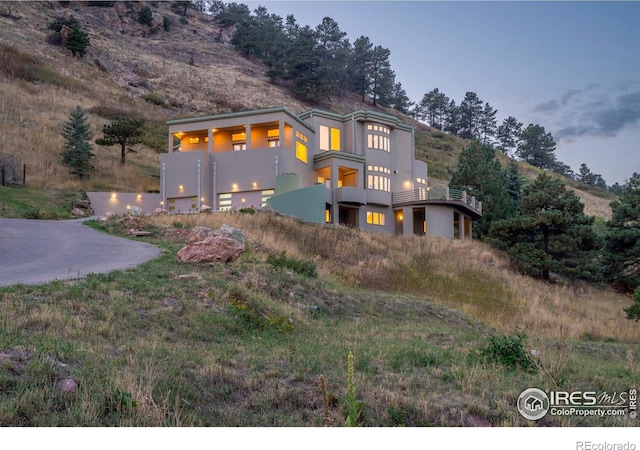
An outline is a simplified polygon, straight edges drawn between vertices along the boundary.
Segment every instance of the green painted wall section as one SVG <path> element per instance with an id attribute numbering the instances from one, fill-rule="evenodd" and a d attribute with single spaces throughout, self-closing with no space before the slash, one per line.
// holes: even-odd
<path id="1" fill-rule="evenodd" d="M 277 175 L 276 180 L 276 194 L 283 194 L 295 190 L 300 189 L 302 186 L 301 179 L 300 175 L 293 173 L 287 173 L 283 174 Z"/>
<path id="2" fill-rule="evenodd" d="M 314 186 L 302 188 L 276 195 L 268 200 L 268 205 L 283 215 L 294 216 L 305 222 L 314 223 L 325 223 L 325 215 L 326 197 L 325 192 L 326 188 L 322 183 Z"/>

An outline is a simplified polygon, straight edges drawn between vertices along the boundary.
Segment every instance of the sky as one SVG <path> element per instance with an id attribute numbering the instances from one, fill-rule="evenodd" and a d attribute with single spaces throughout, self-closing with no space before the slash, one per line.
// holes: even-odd
<path id="1" fill-rule="evenodd" d="M 315 28 L 327 15 L 336 21 L 352 44 L 359 36 L 368 36 L 373 44 L 390 49 L 391 66 L 410 99 L 418 103 L 426 93 L 437 88 L 459 104 L 468 91 L 475 92 L 482 101 L 497 109 L 498 124 L 511 115 L 524 125 L 539 124 L 555 138 L 557 159 L 568 164 L 575 172 L 583 162 L 595 173 L 601 174 L 608 184 L 623 183 L 635 172 L 640 172 L 640 1 L 596 2 L 501 1 L 487 2 L 457 1 L 246 1 L 238 0 L 253 9 L 262 4 L 269 12 L 284 17 L 292 13 L 299 24 Z"/>

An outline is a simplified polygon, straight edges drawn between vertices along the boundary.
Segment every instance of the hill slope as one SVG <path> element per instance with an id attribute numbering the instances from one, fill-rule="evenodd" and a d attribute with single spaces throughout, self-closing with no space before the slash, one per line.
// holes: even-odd
<path id="1" fill-rule="evenodd" d="M 273 85 L 264 74 L 266 70 L 262 63 L 241 57 L 229 44 L 234 29 L 221 27 L 209 16 L 190 9 L 186 18 L 175 13 L 166 2 L 149 2 L 158 22 L 162 17 L 169 25 L 165 28 L 157 26 L 152 33 L 148 27 L 137 22 L 138 10 L 145 3 L 117 2 L 111 7 L 90 7 L 87 2 L 72 2 L 65 7 L 59 2 L 8 2 L 0 6 L 0 44 L 7 60 L 0 77 L 0 153 L 16 154 L 28 167 L 28 185 L 36 188 L 102 190 L 158 190 L 159 152 L 166 147 L 166 120 L 180 116 L 208 114 L 284 105 L 297 113 L 315 106 L 343 114 L 354 109 L 371 109 L 370 105 L 359 101 L 357 97 L 332 98 L 324 104 L 314 105 L 293 98 L 285 87 Z M 96 137 L 104 124 L 122 113 L 147 120 L 147 136 L 138 153 L 130 156 L 128 167 L 120 169 L 114 149 L 97 147 L 97 172 L 91 180 L 82 182 L 68 175 L 66 169 L 59 164 L 59 153 L 63 142 L 58 132 L 74 105 L 81 105 L 88 113 Z M 431 183 L 436 186 L 446 185 L 461 150 L 468 142 L 424 125 L 395 111 L 389 110 L 417 128 L 416 147 L 417 157 L 428 162 Z M 50 44 L 52 32 L 48 27 L 57 17 L 75 16 L 91 38 L 86 57 L 79 59 L 62 47 Z M 588 194 L 581 194 L 588 213 L 609 216 L 608 196 L 604 202 Z M 27 65 L 26 71 L 36 76 L 20 76 Z"/>

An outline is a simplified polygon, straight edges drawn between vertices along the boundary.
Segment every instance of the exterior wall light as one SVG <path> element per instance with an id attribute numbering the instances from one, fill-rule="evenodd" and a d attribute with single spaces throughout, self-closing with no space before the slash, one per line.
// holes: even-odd
<path id="1" fill-rule="evenodd" d="M 140 195 L 142 194 L 138 194 L 137 197 L 138 200 L 140 200 L 142 196 Z"/>
<path id="2" fill-rule="evenodd" d="M 182 191 L 184 190 L 184 186 L 183 185 L 179 185 L 179 190 Z"/>
<path id="3" fill-rule="evenodd" d="M 112 193 L 111 196 L 112 199 L 116 199 L 117 198 L 117 194 L 116 193 Z"/>

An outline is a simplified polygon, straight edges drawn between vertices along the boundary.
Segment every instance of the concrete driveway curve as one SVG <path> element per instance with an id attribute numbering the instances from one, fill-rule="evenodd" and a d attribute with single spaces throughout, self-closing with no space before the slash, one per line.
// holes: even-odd
<path id="1" fill-rule="evenodd" d="M 82 278 L 91 273 L 107 273 L 112 271 L 129 269 L 159 256 L 162 251 L 156 246 L 106 234 L 82 224 L 85 219 L 59 221 L 0 218 L 0 286 L 7 286 L 21 283 L 30 285 L 47 283 L 56 280 L 66 280 Z"/>

